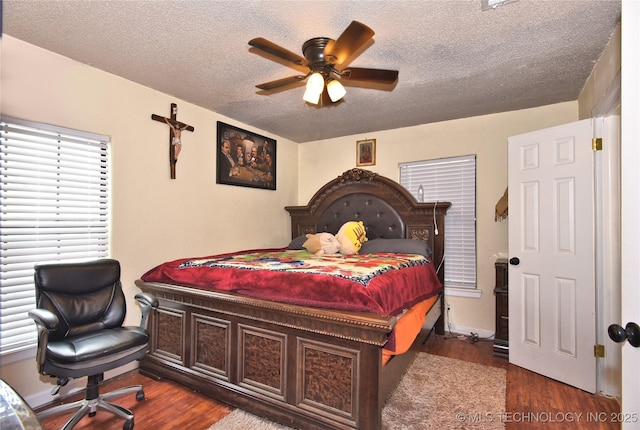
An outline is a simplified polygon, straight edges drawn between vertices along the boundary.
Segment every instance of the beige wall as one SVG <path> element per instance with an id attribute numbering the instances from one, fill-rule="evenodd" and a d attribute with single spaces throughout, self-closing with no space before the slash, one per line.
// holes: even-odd
<path id="1" fill-rule="evenodd" d="M 4 35 L 2 39 L 2 114 L 110 136 L 112 156 L 112 206 L 111 255 L 122 263 L 122 279 L 129 305 L 128 324 L 138 324 L 139 312 L 132 299 L 137 289 L 133 282 L 154 265 L 166 260 L 187 256 L 198 256 L 246 248 L 285 246 L 290 239 L 289 216 L 283 206 L 297 204 L 297 144 L 277 136 L 277 186 L 275 191 L 215 184 L 216 138 L 216 121 L 221 120 L 261 134 L 267 133 L 196 106 Z M 50 378 L 37 378 L 34 359 L 30 358 L 10 364 L 5 356 L 0 374 L 29 400 L 40 396 L 49 397 Z M 183 132 L 183 147 L 177 167 L 177 180 L 169 179 L 168 147 L 169 127 L 151 119 L 152 113 L 169 116 L 172 101 L 178 104 L 178 119 L 193 126 L 196 132 Z"/>
<path id="2" fill-rule="evenodd" d="M 477 273 L 478 287 L 482 292 L 481 298 L 448 297 L 447 302 L 451 305 L 450 320 L 452 325 L 493 333 L 495 301 L 493 291 L 495 280 L 493 264 L 498 253 L 506 253 L 508 249 L 508 219 L 501 222 L 494 222 L 494 205 L 503 194 L 507 185 L 507 140 L 510 136 L 570 122 L 577 120 L 578 112 L 577 102 L 567 102 L 543 107 L 404 128 L 302 144 L 299 149 L 299 163 L 307 174 L 301 172 L 299 180 L 300 203 L 306 203 L 318 188 L 341 173 L 355 166 L 355 146 L 357 140 L 376 139 L 376 165 L 368 169 L 395 180 L 399 180 L 398 163 L 402 162 L 472 154 L 477 154 Z"/>

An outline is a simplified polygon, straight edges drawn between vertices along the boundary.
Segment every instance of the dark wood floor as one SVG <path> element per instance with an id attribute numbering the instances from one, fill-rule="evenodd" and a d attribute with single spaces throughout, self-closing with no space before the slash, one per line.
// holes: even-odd
<path id="1" fill-rule="evenodd" d="M 487 341 L 472 343 L 467 340 L 462 341 L 452 336 L 431 336 L 424 346 L 423 351 L 434 354 L 506 369 L 507 373 L 506 400 L 505 412 L 497 419 L 503 419 L 507 430 L 525 429 L 530 430 L 549 429 L 553 430 L 610 429 L 620 429 L 620 425 L 615 420 L 620 410 L 618 402 L 614 399 L 588 393 L 508 363 L 508 359 L 494 356 L 492 352 L 492 343 Z"/>
<path id="2" fill-rule="evenodd" d="M 475 343 L 449 336 L 432 336 L 424 345 L 423 350 L 429 353 L 505 369 L 507 373 L 507 395 L 505 411 L 487 411 L 496 419 L 503 419 L 507 430 L 524 429 L 532 430 L 545 429 L 569 430 L 576 429 L 620 429 L 619 425 L 612 420 L 619 411 L 619 406 L 616 400 L 584 392 L 510 364 L 506 359 L 493 356 L 491 343 L 483 340 Z M 137 403 L 133 394 L 117 399 L 117 403 L 132 410 L 135 415 L 135 430 L 187 429 L 192 430 L 206 430 L 215 422 L 230 413 L 232 409 L 209 398 L 172 381 L 156 381 L 133 372 L 104 383 L 100 390 L 104 392 L 128 385 L 143 384 L 145 388 L 146 400 Z M 75 429 L 107 430 L 122 428 L 123 421 L 99 411 L 94 418 L 85 417 Z M 44 425 L 46 430 L 61 428 L 71 414 L 46 418 Z M 480 411 L 467 411 L 471 414 Z"/>

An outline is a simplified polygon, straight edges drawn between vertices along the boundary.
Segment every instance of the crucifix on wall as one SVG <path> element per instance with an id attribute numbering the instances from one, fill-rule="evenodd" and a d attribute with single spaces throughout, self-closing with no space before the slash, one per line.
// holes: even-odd
<path id="1" fill-rule="evenodd" d="M 170 168 L 171 179 L 176 179 L 176 173 L 175 166 L 182 147 L 182 139 L 181 134 L 184 130 L 193 132 L 195 128 L 177 120 L 177 104 L 171 102 L 171 114 L 170 118 L 163 117 L 155 114 L 151 114 L 151 119 L 160 122 L 166 123 L 170 128 L 169 150 Z"/>

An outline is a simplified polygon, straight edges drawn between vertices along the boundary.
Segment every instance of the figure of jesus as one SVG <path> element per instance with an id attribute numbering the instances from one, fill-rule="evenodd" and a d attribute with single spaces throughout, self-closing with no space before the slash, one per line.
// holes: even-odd
<path id="1" fill-rule="evenodd" d="M 179 154 L 181 150 L 181 131 L 189 127 L 188 125 L 177 122 L 176 121 L 175 126 L 168 118 L 164 118 L 165 122 L 169 125 L 172 131 L 172 143 L 174 150 L 174 162 L 177 162 Z"/>

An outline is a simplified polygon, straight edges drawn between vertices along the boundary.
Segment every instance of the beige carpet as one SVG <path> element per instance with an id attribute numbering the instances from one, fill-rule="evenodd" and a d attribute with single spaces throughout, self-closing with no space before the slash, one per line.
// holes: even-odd
<path id="1" fill-rule="evenodd" d="M 382 412 L 383 430 L 466 429 L 481 429 L 485 430 L 504 429 L 504 423 L 500 421 L 500 414 L 505 411 L 506 388 L 506 373 L 504 369 L 491 367 L 424 353 L 420 353 L 410 367 L 396 390 L 389 399 Z M 237 409 L 214 425 L 208 430 L 285 430 L 289 428 L 257 417 Z"/>

